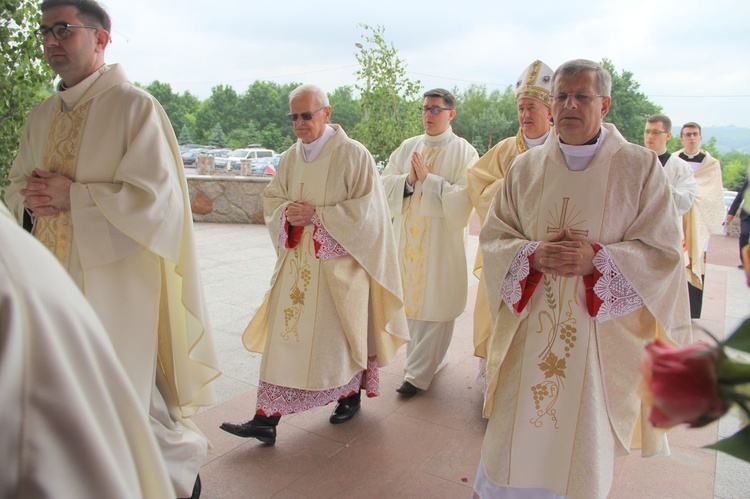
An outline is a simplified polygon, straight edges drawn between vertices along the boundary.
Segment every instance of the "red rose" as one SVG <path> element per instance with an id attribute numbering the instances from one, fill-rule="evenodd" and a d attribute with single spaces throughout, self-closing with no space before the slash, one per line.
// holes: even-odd
<path id="1" fill-rule="evenodd" d="M 692 427 L 703 426 L 717 419 L 727 412 L 731 404 L 719 396 L 717 383 L 716 366 L 723 356 L 722 352 L 705 344 L 697 343 L 681 349 L 675 348 L 657 339 L 646 347 L 647 357 L 641 365 L 645 384 L 644 402 L 652 407 L 648 420 L 657 428 L 669 428 L 682 423 L 687 423 Z"/>

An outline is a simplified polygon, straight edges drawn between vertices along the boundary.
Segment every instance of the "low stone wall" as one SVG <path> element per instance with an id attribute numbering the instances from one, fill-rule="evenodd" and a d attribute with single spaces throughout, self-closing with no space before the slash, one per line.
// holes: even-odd
<path id="1" fill-rule="evenodd" d="M 193 175 L 187 174 L 187 180 L 194 222 L 203 222 L 246 223 L 264 224 L 263 211 L 262 192 L 272 177 L 250 176 L 208 175 Z"/>

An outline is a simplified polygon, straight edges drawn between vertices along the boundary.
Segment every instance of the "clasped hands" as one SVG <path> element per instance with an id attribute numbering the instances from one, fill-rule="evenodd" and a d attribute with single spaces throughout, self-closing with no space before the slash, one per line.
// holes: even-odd
<path id="1" fill-rule="evenodd" d="M 72 180 L 58 173 L 47 172 L 36 167 L 30 176 L 27 177 L 27 182 L 26 187 L 20 190 L 20 194 L 24 197 L 24 207 L 30 210 L 34 217 L 47 216 L 52 216 L 58 213 L 70 210 L 70 188 L 73 182 Z"/>
<path id="2" fill-rule="evenodd" d="M 288 221 L 290 225 L 297 227 L 303 227 L 311 224 L 313 215 L 315 214 L 315 207 L 307 205 L 301 202 L 291 202 L 287 205 L 286 212 L 287 221 Z"/>
<path id="3" fill-rule="evenodd" d="M 556 235 L 549 239 L 541 242 L 534 254 L 532 267 L 540 272 L 565 277 L 583 276 L 591 274 L 594 270 L 593 259 L 596 253 L 590 243 L 584 239 L 576 236 L 566 227 Z"/>
<path id="4" fill-rule="evenodd" d="M 423 183 L 429 172 L 426 164 L 421 154 L 417 151 L 414 151 L 410 163 L 410 172 L 407 178 L 407 181 L 410 186 L 414 186 L 416 179 Z"/>

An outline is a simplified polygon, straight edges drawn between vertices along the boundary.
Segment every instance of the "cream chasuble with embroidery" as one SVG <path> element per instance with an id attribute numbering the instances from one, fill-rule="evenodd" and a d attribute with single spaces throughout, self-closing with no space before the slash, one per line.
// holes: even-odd
<path id="1" fill-rule="evenodd" d="M 450 127 L 444 133 L 436 136 L 423 135 L 407 139 L 391 155 L 388 163 L 381 176 L 386 193 L 398 245 L 400 270 L 403 283 L 405 312 L 408 318 L 427 321 L 442 322 L 456 319 L 463 311 L 466 303 L 468 280 L 465 246 L 465 233 L 472 207 L 466 188 L 466 169 L 479 158 L 474 148 L 465 140 L 456 136 Z M 411 157 L 415 151 L 421 152 L 430 172 L 424 182 L 416 181 L 413 195 L 404 198 L 405 183 L 409 174 Z"/>
<path id="2" fill-rule="evenodd" d="M 304 160 L 301 141 L 294 145 L 282 157 L 277 174 L 264 191 L 264 209 L 267 227 L 279 254 L 269 293 L 242 336 L 246 349 L 263 353 L 260 377 L 262 381 L 281 386 L 309 390 L 324 390 L 348 384 L 355 374 L 367 368 L 368 355 L 376 355 L 380 366 L 390 363 L 401 344 L 409 339 L 404 315 L 394 242 L 384 196 L 371 155 L 358 143 L 349 139 L 339 125 L 331 125 L 335 131 L 315 160 L 309 163 Z M 285 211 L 289 201 L 302 201 L 316 207 L 317 224 L 306 226 L 295 248 L 284 247 L 288 237 Z"/>
<path id="3" fill-rule="evenodd" d="M 120 359 L 146 409 L 149 405 L 157 359 L 171 391 L 168 395 L 174 418 L 197 430 L 186 418 L 214 401 L 209 382 L 219 375 L 207 326 L 207 315 L 200 285 L 200 273 L 194 243 L 188 193 L 178 147 L 167 116 L 151 96 L 131 84 L 119 64 L 103 67 L 78 85 L 45 100 L 31 112 L 10 175 L 11 182 L 5 196 L 9 208 L 19 222 L 24 217 L 23 197 L 18 193 L 35 167 L 74 178 L 70 191 L 71 210 L 53 217 L 38 217 L 34 224 L 34 234 L 56 254 L 92 305 L 108 331 Z"/>
<path id="4" fill-rule="evenodd" d="M 483 414 L 490 418 L 482 449 L 482 460 L 487 478 L 494 484 L 518 487 L 540 487 L 573 497 L 605 497 L 611 484 L 614 457 L 628 452 L 640 414 L 640 398 L 637 392 L 645 344 L 658 334 L 681 345 L 690 339 L 690 324 L 679 231 L 667 179 L 654 153 L 627 142 L 612 125 L 603 124 L 609 133 L 586 170 L 575 172 L 568 170 L 555 134 L 542 146 L 532 149 L 517 158 L 495 200 L 480 235 L 488 300 L 493 318 L 493 329 L 486 360 L 488 386 Z M 600 244 L 609 266 L 593 288 L 609 309 L 607 317 L 593 319 L 588 315 L 585 287 L 581 279 L 567 279 L 544 275 L 519 317 L 500 296 L 505 278 L 513 271 L 521 253 L 532 242 L 550 238 L 566 225 L 590 242 Z M 643 424 L 643 455 L 664 453 L 663 435 Z M 622 289 L 632 289 L 637 295 L 619 295 Z M 633 310 L 634 300 L 645 305 Z M 607 281 L 606 275 L 616 275 L 618 279 Z"/>

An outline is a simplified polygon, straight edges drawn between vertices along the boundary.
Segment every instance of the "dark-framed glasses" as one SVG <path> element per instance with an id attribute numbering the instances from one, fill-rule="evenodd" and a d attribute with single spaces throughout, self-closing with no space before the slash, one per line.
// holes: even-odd
<path id="1" fill-rule="evenodd" d="M 308 121 L 312 119 L 314 115 L 327 107 L 325 106 L 313 111 L 309 111 L 301 113 L 288 113 L 286 116 L 290 121 L 295 122 L 301 117 L 303 121 Z"/>
<path id="2" fill-rule="evenodd" d="M 667 134 L 668 132 L 660 130 L 653 130 L 647 129 L 644 131 L 644 135 L 649 136 L 649 135 L 658 136 L 662 134 Z"/>
<path id="3" fill-rule="evenodd" d="M 51 32 L 54 38 L 58 41 L 64 40 L 70 36 L 71 32 L 71 28 L 90 29 L 97 30 L 101 29 L 95 26 L 71 24 L 66 22 L 58 22 L 49 27 L 43 25 L 34 31 L 35 36 L 42 42 L 46 41 L 47 34 Z"/>
<path id="4" fill-rule="evenodd" d="M 426 114 L 431 113 L 435 115 L 439 114 L 442 111 L 448 111 L 452 110 L 451 108 L 447 108 L 438 106 L 423 106 L 419 109 L 421 109 L 422 114 Z"/>
<path id="5" fill-rule="evenodd" d="M 581 104 L 587 104 L 597 97 L 606 97 L 608 96 L 594 94 L 594 95 L 587 94 L 583 92 L 573 92 L 571 93 L 561 92 L 554 95 L 553 100 L 558 103 L 566 103 L 570 97 L 572 98 Z"/>

